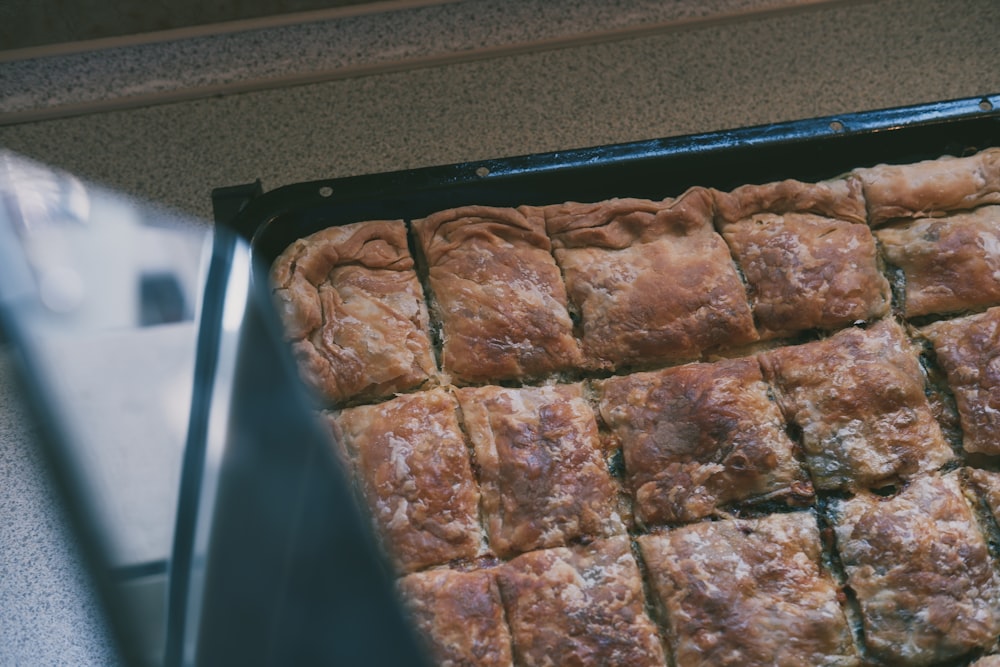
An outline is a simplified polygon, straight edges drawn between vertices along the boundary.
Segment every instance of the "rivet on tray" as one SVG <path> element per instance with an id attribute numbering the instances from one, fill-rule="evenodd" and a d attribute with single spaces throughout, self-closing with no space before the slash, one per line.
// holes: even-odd
<path id="1" fill-rule="evenodd" d="M 841 132 L 845 130 L 843 123 L 839 121 L 835 120 L 829 123 L 829 127 L 832 131 L 837 132 Z"/>
<path id="2" fill-rule="evenodd" d="M 490 169 L 484 166 L 480 166 L 475 170 L 475 174 L 479 177 L 487 177 L 490 173 Z"/>
<path id="3" fill-rule="evenodd" d="M 990 100 L 984 99 L 979 102 L 979 108 L 983 111 L 991 111 L 994 107 Z"/>
<path id="4" fill-rule="evenodd" d="M 323 197 L 328 197 L 332 196 L 333 192 L 333 188 L 329 186 L 321 186 L 318 191 L 319 195 Z"/>

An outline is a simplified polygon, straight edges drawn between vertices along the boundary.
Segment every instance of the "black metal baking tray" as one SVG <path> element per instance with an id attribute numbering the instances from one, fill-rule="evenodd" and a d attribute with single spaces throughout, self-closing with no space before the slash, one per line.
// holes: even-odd
<path id="1" fill-rule="evenodd" d="M 965 155 L 1000 143 L 1000 93 L 983 96 L 661 139 L 293 184 L 263 192 L 260 182 L 214 190 L 218 222 L 230 224 L 249 241 L 260 264 L 269 264 L 291 241 L 326 227 L 369 219 L 413 219 L 459 205 L 476 204 L 499 206 L 597 201 L 613 197 L 663 198 L 677 195 L 695 184 L 727 190 L 745 183 L 763 183 L 792 177 L 807 182 L 830 178 L 854 168 L 883 163 L 906 163 L 948 155 Z"/>

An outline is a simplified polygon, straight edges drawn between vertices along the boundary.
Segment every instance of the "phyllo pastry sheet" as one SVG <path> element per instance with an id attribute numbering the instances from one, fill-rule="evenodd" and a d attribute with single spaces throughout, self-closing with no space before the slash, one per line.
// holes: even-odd
<path id="1" fill-rule="evenodd" d="M 505 558 L 533 549 L 565 545 L 582 537 L 599 537 L 625 533 L 625 526 L 617 510 L 618 493 L 603 454 L 593 411 L 583 396 L 580 384 L 517 388 L 490 386 L 458 389 L 457 393 L 465 426 L 474 449 L 481 487 L 483 517 L 491 549 L 498 555 Z"/>
<path id="2" fill-rule="evenodd" d="M 677 667 L 745 667 L 755 665 L 798 667 L 803 665 L 844 667 L 861 664 L 842 603 L 842 594 L 831 574 L 823 566 L 822 546 L 815 516 L 810 512 L 797 512 L 760 518 L 705 522 L 637 538 L 656 602 L 665 617 Z"/>
<path id="3" fill-rule="evenodd" d="M 579 318 L 586 364 L 591 368 L 618 369 L 628 367 L 646 367 L 663 362 L 698 358 L 703 351 L 721 346 L 737 346 L 757 339 L 744 287 L 725 244 L 712 225 L 713 200 L 710 191 L 696 187 L 678 198 L 658 202 L 636 199 L 615 199 L 592 204 L 568 203 L 540 208 L 555 250 L 555 256 L 565 278 L 570 302 Z"/>
<path id="4" fill-rule="evenodd" d="M 433 315 L 439 319 L 442 342 L 442 368 L 456 384 L 475 384 L 507 380 L 533 380 L 580 366 L 580 353 L 567 307 L 566 291 L 541 219 L 526 216 L 522 209 L 471 206 L 439 212 L 411 223 L 428 266 Z"/>
<path id="5" fill-rule="evenodd" d="M 664 648 L 656 627 L 645 610 L 642 583 L 638 566 L 632 554 L 629 538 L 622 536 L 594 542 L 584 549 L 562 547 L 530 552 L 517 557 L 499 569 L 499 583 L 513 640 L 515 663 L 527 667 L 551 667 L 567 665 L 600 665 L 608 667 L 661 667 L 666 664 Z"/>
<path id="6" fill-rule="evenodd" d="M 812 501 L 812 487 L 785 428 L 785 423 L 776 404 L 770 399 L 756 358 L 746 358 L 688 365 L 610 378 L 596 384 L 601 416 L 613 436 L 622 448 L 626 481 L 635 498 L 634 510 L 637 521 L 645 526 L 692 521 L 711 515 L 719 507 L 777 498 L 802 503 Z"/>
<path id="7" fill-rule="evenodd" d="M 430 657 L 438 667 L 512 667 L 511 637 L 506 622 L 494 572 L 488 569 L 464 571 L 445 569 L 437 569 L 410 574 L 397 581 L 401 599 Z"/>
<path id="8" fill-rule="evenodd" d="M 837 548 L 850 586 L 860 603 L 866 647 L 874 656 L 892 665 L 925 665 L 966 654 L 973 649 L 990 647 L 1000 632 L 1000 586 L 983 534 L 975 523 L 973 511 L 962 490 L 958 471 L 943 476 L 929 475 L 916 478 L 892 498 L 863 491 L 853 498 L 832 501 L 829 509 L 837 540 Z"/>
<path id="9" fill-rule="evenodd" d="M 920 332 L 932 342 L 937 362 L 944 370 L 958 410 L 963 436 L 962 445 L 965 451 L 995 455 L 1000 454 L 1000 308 L 993 308 L 983 313 L 951 320 L 943 320 L 924 327 Z"/>
<path id="10" fill-rule="evenodd" d="M 786 417 L 800 428 L 804 458 L 818 490 L 870 488 L 937 469 L 955 457 L 931 411 L 915 345 L 907 338 L 901 326 L 892 319 L 884 319 L 866 328 L 850 327 L 821 340 L 772 350 L 759 355 L 766 379 L 775 387 L 778 401 Z"/>
<path id="11" fill-rule="evenodd" d="M 763 339 L 784 336 L 811 329 L 832 330 L 860 321 L 869 321 L 886 315 L 890 308 L 890 287 L 878 264 L 875 240 L 865 221 L 865 211 L 857 179 L 841 179 L 813 184 L 790 180 L 760 185 L 746 185 L 727 193 L 716 193 L 717 209 L 716 222 L 746 280 L 757 327 Z"/>
<path id="12" fill-rule="evenodd" d="M 348 408 L 331 416 L 335 435 L 342 443 L 352 461 L 358 487 L 370 511 L 385 548 L 399 572 L 404 573 L 461 559 L 475 558 L 483 553 L 485 540 L 479 520 L 479 491 L 473 476 L 468 448 L 458 422 L 456 401 L 444 388 L 404 395 L 381 404 Z"/>
<path id="13" fill-rule="evenodd" d="M 303 379 L 327 401 L 336 404 L 381 398 L 434 382 L 438 375 L 430 340 L 427 306 L 409 251 L 405 224 L 398 221 L 369 221 L 336 227 L 331 227 L 294 242 L 275 261 L 270 272 L 275 297 Z"/>

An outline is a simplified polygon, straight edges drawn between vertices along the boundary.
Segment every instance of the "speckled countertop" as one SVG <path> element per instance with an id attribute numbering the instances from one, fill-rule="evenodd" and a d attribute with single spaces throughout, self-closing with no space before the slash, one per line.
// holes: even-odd
<path id="1" fill-rule="evenodd" d="M 712 2 L 467 0 L 379 15 L 318 17 L 303 24 L 229 26 L 220 34 L 177 34 L 168 41 L 135 40 L 88 51 L 65 49 L 57 55 L 0 52 L 0 145 L 128 193 L 208 219 L 211 188 L 261 179 L 266 189 L 293 182 L 660 137 L 1000 92 L 1000 4 L 993 0 L 888 0 L 803 2 L 772 0 L 717 0 Z M 9 349 L 0 360 L 0 665 L 111 664 L 115 659 L 34 448 L 34 433 L 12 380 Z"/>

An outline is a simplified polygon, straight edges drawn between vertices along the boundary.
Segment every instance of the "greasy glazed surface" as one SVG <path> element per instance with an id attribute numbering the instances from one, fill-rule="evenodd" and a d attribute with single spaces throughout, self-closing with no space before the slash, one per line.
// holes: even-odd
<path id="1" fill-rule="evenodd" d="M 906 317 L 950 313 L 1000 304 L 1000 206 L 983 206 L 972 211 L 955 213 L 942 218 L 923 218 L 878 230 L 876 234 L 888 262 L 902 270 L 905 280 L 905 296 L 903 312 Z"/>
<path id="2" fill-rule="evenodd" d="M 599 384 L 600 409 L 603 420 L 622 447 L 627 481 L 634 495 L 636 519 L 646 525 L 693 521 L 709 515 L 718 507 L 732 502 L 788 495 L 801 502 L 811 499 L 811 485 L 795 454 L 776 403 L 770 400 L 756 359 L 739 359 L 686 365 L 662 370 L 611 378 Z"/>
<path id="3" fill-rule="evenodd" d="M 896 496 L 888 498 L 866 493 L 831 503 L 831 518 L 837 537 L 837 547 L 851 586 L 861 604 L 866 642 L 870 651 L 892 664 L 923 665 L 962 654 L 973 648 L 989 646 L 1000 631 L 1000 584 L 991 564 L 986 544 L 973 519 L 972 511 L 960 488 L 957 472 L 943 476 L 929 475 L 916 478 Z"/>
<path id="4" fill-rule="evenodd" d="M 786 417 L 801 428 L 804 455 L 817 489 L 866 488 L 936 469 L 954 456 L 931 412 L 915 348 L 895 321 L 887 318 L 865 329 L 847 328 L 821 341 L 780 348 L 761 354 L 760 359 L 766 378 L 776 386 L 778 400 Z"/>
<path id="5" fill-rule="evenodd" d="M 977 495 L 985 504 L 992 515 L 994 520 L 1000 524 L 1000 473 L 980 469 L 968 468 L 965 470 L 967 479 Z"/>
<path id="6" fill-rule="evenodd" d="M 406 229 L 402 221 L 372 221 L 325 229 L 293 243 L 272 265 L 271 279 L 278 307 L 305 382 L 318 391 L 325 400 L 338 404 L 354 400 L 378 398 L 417 387 L 438 376 L 430 344 L 427 308 L 407 245 Z"/>
<path id="7" fill-rule="evenodd" d="M 848 177 L 813 183 L 807 183 L 791 179 L 763 184 L 750 184 L 738 187 L 728 192 L 713 190 L 716 201 L 716 220 L 720 230 L 729 224 L 750 218 L 755 214 L 767 212 L 779 215 L 789 213 L 809 213 L 828 218 L 860 223 L 866 222 L 866 208 L 861 192 L 861 181 L 855 177 Z"/>
<path id="8" fill-rule="evenodd" d="M 499 582 L 513 639 L 516 664 L 526 667 L 579 667 L 599 665 L 603 667 L 662 667 L 665 663 L 664 651 L 655 626 L 645 612 L 640 574 L 627 537 L 617 537 L 594 542 L 585 548 L 572 549 L 563 547 L 522 554 L 499 569 Z"/>
<path id="9" fill-rule="evenodd" d="M 511 379 L 524 380 L 579 366 L 579 350 L 567 309 L 566 292 L 541 220 L 527 218 L 521 210 L 471 206 L 437 213 L 412 223 L 429 268 L 429 285 L 443 333 L 442 366 L 454 382 L 468 384 Z"/>
<path id="10" fill-rule="evenodd" d="M 786 213 L 758 212 L 749 217 L 723 225 L 722 231 L 746 279 L 757 325 L 762 337 L 774 337 L 814 328 L 829 330 L 880 317 L 888 313 L 890 306 L 890 291 L 888 282 L 879 270 L 874 238 L 867 225 L 806 213 Z"/>
<path id="11" fill-rule="evenodd" d="M 979 205 L 1000 203 L 1000 148 L 990 148 L 971 156 L 960 158 L 946 156 L 938 159 L 902 165 L 878 165 L 874 167 L 854 170 L 853 174 L 861 178 L 871 226 L 876 227 L 896 218 L 936 217 L 950 211 L 971 209 Z"/>
<path id="12" fill-rule="evenodd" d="M 462 410 L 465 427 L 474 448 L 482 494 L 482 510 L 491 548 L 498 556 L 507 557 L 536 548 L 559 546 L 581 536 L 607 536 L 626 531 L 616 510 L 616 490 L 601 451 L 595 418 L 589 405 L 583 398 L 580 384 L 509 389 L 491 386 L 459 389 L 457 394 Z"/>
<path id="13" fill-rule="evenodd" d="M 932 341 L 938 362 L 945 371 L 958 408 L 963 435 L 963 447 L 966 451 L 995 455 L 1000 454 L 1000 308 L 993 308 L 981 314 L 935 323 L 922 329 L 922 334 Z"/>
<path id="14" fill-rule="evenodd" d="M 332 417 L 336 435 L 341 439 L 353 461 L 358 484 L 389 554 L 398 570 L 403 573 L 459 559 L 476 557 L 481 551 L 483 538 L 478 519 L 479 493 L 473 477 L 466 446 L 458 423 L 455 399 L 444 388 L 402 396 L 382 404 L 349 408 Z"/>
<path id="15" fill-rule="evenodd" d="M 401 578 L 398 583 L 403 604 L 410 614 L 416 630 L 425 640 L 429 655 L 437 667 L 510 667 L 512 663 L 510 634 L 505 621 L 498 588 L 492 570 L 482 570 L 466 572 L 444 569 L 414 573 Z"/>
<path id="16" fill-rule="evenodd" d="M 627 199 L 591 204 L 566 203 L 541 209 L 570 298 L 582 324 L 582 345 L 588 367 L 613 369 L 665 361 L 697 358 L 704 350 L 723 345 L 739 345 L 757 339 L 744 288 L 730 258 L 728 248 L 712 226 L 712 199 L 710 191 L 696 187 L 675 200 L 661 202 Z"/>
<path id="17" fill-rule="evenodd" d="M 821 543 L 815 517 L 809 511 L 789 514 L 777 514 L 755 520 L 728 520 L 695 524 L 659 534 L 637 538 L 658 606 L 665 611 L 677 667 L 743 667 L 773 665 L 782 667 L 855 665 L 859 662 L 832 576 L 821 568 Z"/>

